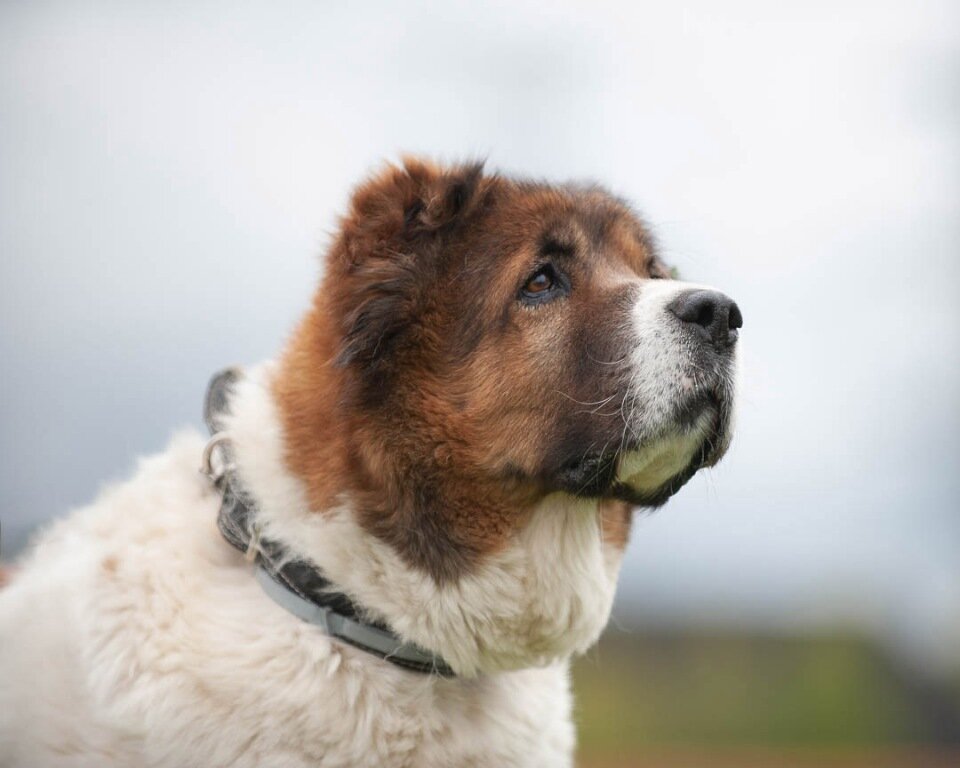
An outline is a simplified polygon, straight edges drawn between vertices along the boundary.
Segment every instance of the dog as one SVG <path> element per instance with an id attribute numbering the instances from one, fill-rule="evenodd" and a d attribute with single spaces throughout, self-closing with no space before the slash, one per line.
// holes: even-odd
<path id="1" fill-rule="evenodd" d="M 716 464 L 730 443 L 741 310 L 726 294 L 673 279 L 647 228 L 626 203 L 595 185 L 548 185 L 485 172 L 481 164 L 444 165 L 408 158 L 359 184 L 330 246 L 313 304 L 275 362 L 218 374 L 209 387 L 205 414 L 212 436 L 180 432 L 162 454 L 141 461 L 135 476 L 42 533 L 0 596 L 0 766 L 48 766 L 570 766 L 575 744 L 568 670 L 570 659 L 593 645 L 607 622 L 634 509 L 662 506 L 698 469 Z"/>

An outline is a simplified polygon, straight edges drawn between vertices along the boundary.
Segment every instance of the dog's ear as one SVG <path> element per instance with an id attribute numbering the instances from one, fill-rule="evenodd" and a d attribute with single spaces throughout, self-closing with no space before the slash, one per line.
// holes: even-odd
<path id="1" fill-rule="evenodd" d="M 424 272 L 435 269 L 444 240 L 477 209 L 483 196 L 483 163 L 474 163 L 444 168 L 420 159 L 406 158 L 401 166 L 390 166 L 358 188 L 354 194 L 332 255 L 339 269 L 340 293 L 345 303 L 339 315 L 345 319 L 343 343 L 338 361 L 341 365 L 359 362 L 369 367 L 383 361 L 405 329 L 411 326 L 421 300 L 420 294 L 430 283 Z"/>
<path id="2" fill-rule="evenodd" d="M 368 258 L 388 257 L 391 250 L 407 245 L 419 238 L 440 232 L 466 216 L 476 200 L 483 172 L 483 163 L 474 163 L 444 168 L 424 160 L 406 157 L 401 166 L 390 166 L 357 188 L 351 201 L 349 212 L 342 222 L 341 237 L 347 256 L 352 263 L 358 263 Z"/>

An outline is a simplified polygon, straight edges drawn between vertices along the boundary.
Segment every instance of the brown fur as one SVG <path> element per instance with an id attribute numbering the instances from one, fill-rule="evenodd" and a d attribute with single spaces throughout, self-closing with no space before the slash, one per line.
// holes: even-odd
<path id="1" fill-rule="evenodd" d="M 547 186 L 483 174 L 479 164 L 445 168 L 409 159 L 402 167 L 391 167 L 358 188 L 326 260 L 326 271 L 312 308 L 288 345 L 274 386 L 286 431 L 288 465 L 305 482 L 313 508 L 322 512 L 347 493 L 364 527 L 393 546 L 411 565 L 425 569 L 438 580 L 453 579 L 505 543 L 540 498 L 555 490 L 578 491 L 568 486 L 582 456 L 623 439 L 620 367 L 611 364 L 624 355 L 623 314 L 631 299 L 627 278 L 667 276 L 641 223 L 626 205 L 597 188 Z M 560 263 L 572 286 L 568 297 L 540 306 L 525 306 L 518 293 L 539 262 Z M 629 506 L 609 500 L 600 508 L 608 543 L 623 547 L 629 532 Z"/>

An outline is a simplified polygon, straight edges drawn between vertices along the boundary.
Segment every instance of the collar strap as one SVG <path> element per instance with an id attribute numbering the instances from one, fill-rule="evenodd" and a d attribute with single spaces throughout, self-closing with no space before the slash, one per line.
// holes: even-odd
<path id="1" fill-rule="evenodd" d="M 217 521 L 218 527 L 225 540 L 257 565 L 256 577 L 264 591 L 275 603 L 304 621 L 320 627 L 328 635 L 408 670 L 451 678 L 454 672 L 441 657 L 402 640 L 386 624 L 370 620 L 362 609 L 330 582 L 317 567 L 279 543 L 261 537 L 256 519 L 256 503 L 242 485 L 231 459 L 227 435 L 222 430 L 223 414 L 227 412 L 231 386 L 243 375 L 236 369 L 227 369 L 214 376 L 209 385 L 204 408 L 204 417 L 212 435 L 204 452 L 204 471 L 221 493 L 222 501 Z M 221 452 L 223 463 L 218 472 L 213 470 L 213 454 L 216 449 Z"/>

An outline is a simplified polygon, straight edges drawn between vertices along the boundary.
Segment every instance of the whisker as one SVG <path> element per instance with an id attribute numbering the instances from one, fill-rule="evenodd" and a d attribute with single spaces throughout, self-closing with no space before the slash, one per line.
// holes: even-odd
<path id="1" fill-rule="evenodd" d="M 628 359 L 628 355 L 626 354 L 618 360 L 612 361 L 606 361 L 598 360 L 591 355 L 587 351 L 586 355 L 591 361 L 601 365 L 619 365 L 623 363 Z"/>
<path id="2" fill-rule="evenodd" d="M 590 401 L 586 402 L 580 401 L 573 397 L 562 392 L 562 391 L 554 389 L 553 391 L 571 401 L 584 406 L 596 405 L 603 406 L 617 395 L 615 393 L 604 399 L 596 401 Z"/>

